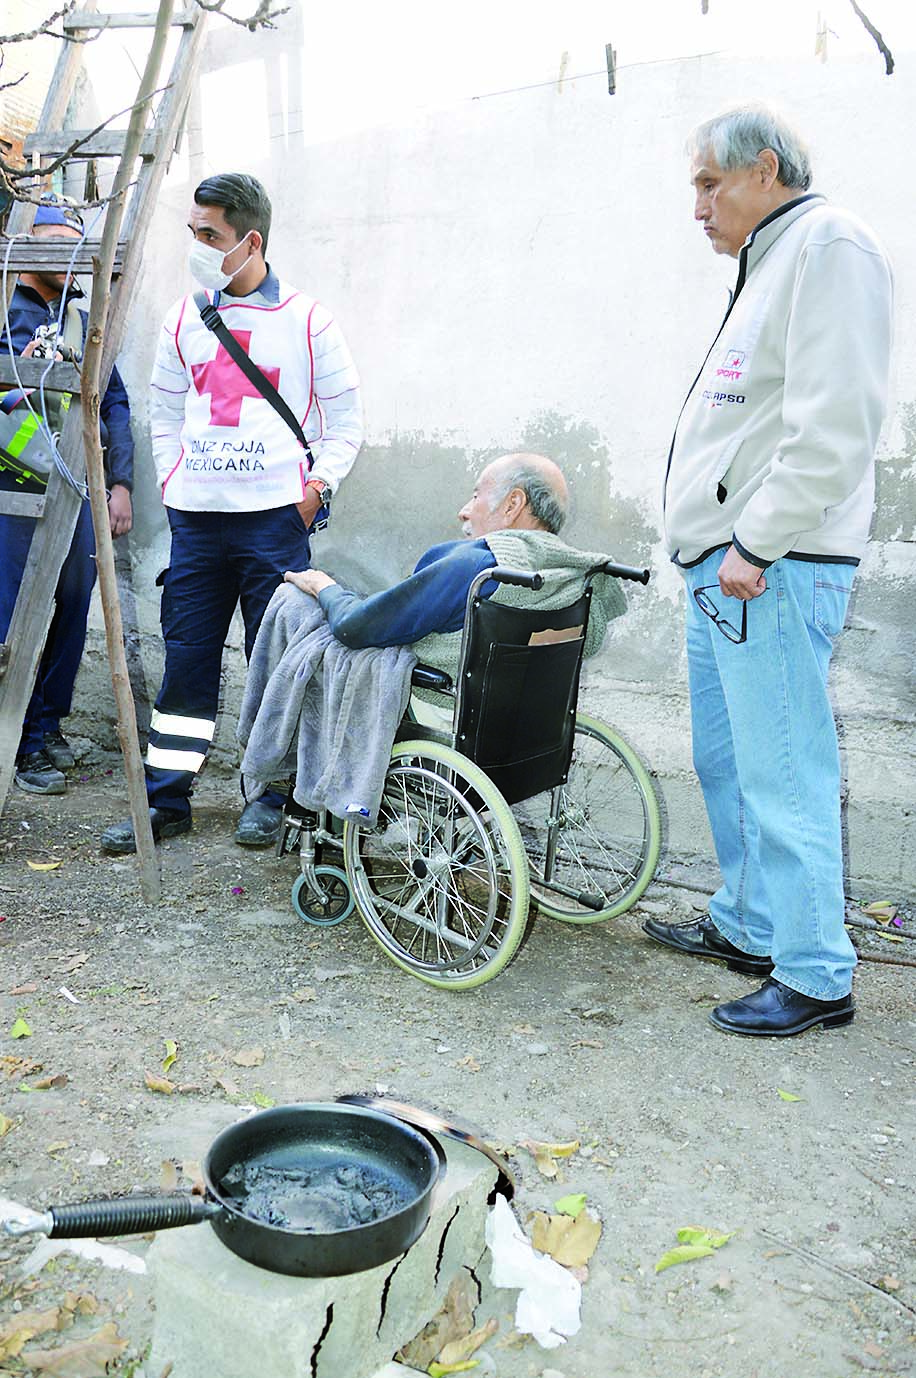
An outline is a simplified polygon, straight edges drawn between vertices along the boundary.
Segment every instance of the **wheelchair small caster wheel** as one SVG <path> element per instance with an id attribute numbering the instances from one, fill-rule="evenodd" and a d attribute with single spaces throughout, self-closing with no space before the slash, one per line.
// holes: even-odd
<path id="1" fill-rule="evenodd" d="M 300 875 L 293 884 L 291 895 L 293 907 L 300 918 L 315 926 L 326 927 L 337 925 L 350 915 L 354 907 L 354 900 L 344 871 L 332 866 L 320 865 L 314 868 L 314 874 L 317 882 L 324 894 L 324 900 L 319 900 L 309 886 L 304 875 Z"/>

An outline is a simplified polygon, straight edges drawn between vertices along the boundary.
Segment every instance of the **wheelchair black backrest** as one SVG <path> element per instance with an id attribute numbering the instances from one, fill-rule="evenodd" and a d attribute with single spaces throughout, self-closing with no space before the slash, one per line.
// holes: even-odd
<path id="1" fill-rule="evenodd" d="M 565 782 L 571 758 L 580 671 L 592 591 L 588 587 L 575 603 L 556 611 L 522 609 L 475 598 L 466 630 L 466 656 L 458 692 L 455 729 L 457 749 L 481 766 L 511 804 Z"/>

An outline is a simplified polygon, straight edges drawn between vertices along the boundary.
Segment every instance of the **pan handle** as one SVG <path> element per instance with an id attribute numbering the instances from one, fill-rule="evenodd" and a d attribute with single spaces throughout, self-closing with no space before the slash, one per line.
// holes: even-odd
<path id="1" fill-rule="evenodd" d="M 197 1194 L 184 1193 L 173 1195 L 136 1195 L 120 1198 L 95 1200 L 50 1208 L 44 1213 L 24 1211 L 20 1217 L 5 1221 L 2 1228 L 6 1234 L 16 1236 L 40 1232 L 52 1238 L 89 1238 L 140 1233 L 198 1223 L 221 1213 L 224 1207 Z"/>

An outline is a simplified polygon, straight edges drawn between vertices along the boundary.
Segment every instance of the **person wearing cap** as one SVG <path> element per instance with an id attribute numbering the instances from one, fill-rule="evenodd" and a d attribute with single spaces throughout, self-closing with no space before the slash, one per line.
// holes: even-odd
<path id="1" fill-rule="evenodd" d="M 94 534 L 88 500 L 80 506 L 73 538 L 59 575 L 53 616 L 23 724 L 16 760 L 15 785 L 34 794 L 59 794 L 66 791 L 65 771 L 75 764 L 73 752 L 61 731 L 61 721 L 70 713 L 75 681 L 84 650 L 89 606 L 96 575 Z M 8 331 L 0 320 L 0 347 L 8 360 L 3 372 L 9 377 L 12 356 L 32 357 L 37 345 L 36 333 L 40 327 L 51 327 L 59 356 L 64 348 L 81 358 L 88 314 L 76 305 L 83 294 L 75 279 L 66 273 L 38 270 L 20 274 L 8 308 Z M 114 367 L 100 409 L 111 532 L 115 538 L 128 533 L 132 523 L 133 444 L 128 397 L 118 371 Z M 0 514 L 0 641 L 7 637 L 36 523 L 34 518 Z M 54 194 L 45 194 L 36 209 L 33 238 L 79 240 L 83 234 L 83 221 L 75 207 Z M 0 491 L 42 493 L 43 484 L 23 474 L 0 448 Z M 17 400 L 11 391 L 0 402 Z"/>
<path id="2" fill-rule="evenodd" d="M 286 569 L 308 568 L 312 525 L 350 471 L 363 441 L 359 380 L 340 327 L 325 306 L 276 276 L 265 257 L 271 222 L 271 203 L 262 184 L 247 174 L 227 173 L 209 177 L 196 188 L 187 224 L 192 236 L 188 268 L 202 291 L 184 296 L 169 310 L 161 330 L 152 377 L 150 411 L 153 460 L 171 530 L 170 564 L 160 577 L 165 668 L 151 720 L 145 768 L 154 841 L 188 832 L 192 826 L 190 796 L 216 731 L 224 645 L 237 605 L 244 621 L 246 657 L 250 654 L 265 610 Z M 234 837 L 239 846 L 272 846 L 279 834 L 284 794 L 270 789 L 244 806 Z M 108 826 L 101 838 L 103 850 L 120 855 L 137 849 L 131 819 Z"/>

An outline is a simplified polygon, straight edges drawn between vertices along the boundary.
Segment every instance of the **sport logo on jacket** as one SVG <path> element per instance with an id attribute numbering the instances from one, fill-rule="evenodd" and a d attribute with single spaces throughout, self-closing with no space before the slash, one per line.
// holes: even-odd
<path id="1" fill-rule="evenodd" d="M 745 371 L 746 351 L 728 349 L 725 354 L 720 365 L 716 371 L 716 376 L 726 378 L 732 381 L 740 381 Z"/>

